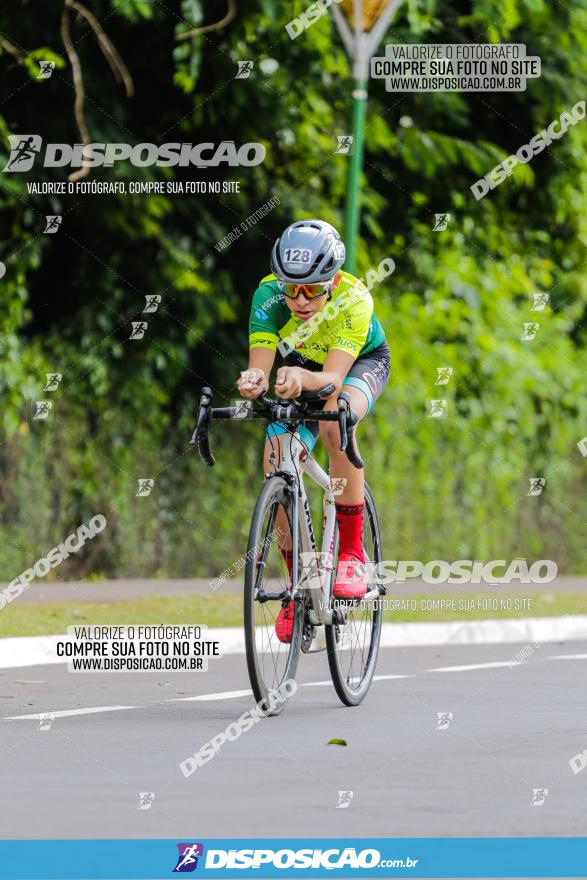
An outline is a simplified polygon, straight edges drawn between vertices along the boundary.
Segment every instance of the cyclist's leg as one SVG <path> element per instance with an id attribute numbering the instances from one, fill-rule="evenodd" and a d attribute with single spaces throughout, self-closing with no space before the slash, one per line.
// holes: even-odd
<path id="1" fill-rule="evenodd" d="M 348 395 L 352 409 L 358 414 L 361 421 L 371 410 L 375 402 L 383 391 L 388 381 L 390 368 L 389 346 L 385 343 L 364 357 L 357 358 L 343 382 L 342 390 Z M 346 478 L 346 483 L 342 491 L 337 497 L 337 502 L 342 505 L 352 505 L 364 503 L 364 474 L 350 463 L 345 453 L 340 451 L 340 432 L 337 422 L 319 422 L 320 436 L 329 454 L 331 476 Z M 324 409 L 336 411 L 338 394 L 334 394 L 327 400 Z"/>
<path id="2" fill-rule="evenodd" d="M 320 422 L 320 434 L 329 454 L 331 478 L 337 477 L 345 480 L 342 492 L 336 496 L 336 512 L 339 531 L 339 569 L 334 591 L 337 598 L 357 598 L 365 592 L 369 580 L 361 564 L 365 562 L 362 542 L 364 507 L 364 471 L 356 469 L 349 461 L 345 453 L 340 451 L 340 432 L 336 422 Z M 348 394 L 351 406 L 361 419 L 370 412 L 377 398 L 382 392 L 389 378 L 390 362 L 388 345 L 384 344 L 364 358 L 358 358 L 344 380 L 342 390 Z M 335 394 L 326 403 L 326 409 L 336 409 L 338 404 Z"/>

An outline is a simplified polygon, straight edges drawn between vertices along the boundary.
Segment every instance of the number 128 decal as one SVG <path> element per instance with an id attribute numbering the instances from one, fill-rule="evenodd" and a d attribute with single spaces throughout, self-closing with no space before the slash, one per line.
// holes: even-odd
<path id="1" fill-rule="evenodd" d="M 311 250 L 307 249 L 294 249 L 290 248 L 285 250 L 284 255 L 284 261 L 288 263 L 295 263 L 306 264 L 310 262 L 311 258 Z"/>

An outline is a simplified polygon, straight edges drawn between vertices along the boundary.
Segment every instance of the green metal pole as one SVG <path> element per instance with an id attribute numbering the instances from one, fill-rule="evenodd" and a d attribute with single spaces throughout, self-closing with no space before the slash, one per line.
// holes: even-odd
<path id="1" fill-rule="evenodd" d="M 353 95 L 352 122 L 352 130 L 354 151 L 351 157 L 348 174 L 345 228 L 346 259 L 345 264 L 345 270 L 351 273 L 355 272 L 357 243 L 360 223 L 360 179 L 363 163 L 364 133 L 367 99 L 367 80 L 356 80 Z"/>

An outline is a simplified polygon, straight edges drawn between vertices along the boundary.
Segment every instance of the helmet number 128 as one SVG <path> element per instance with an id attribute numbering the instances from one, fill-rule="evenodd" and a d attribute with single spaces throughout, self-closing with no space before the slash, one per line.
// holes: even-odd
<path id="1" fill-rule="evenodd" d="M 311 258 L 311 251 L 308 249 L 292 249 L 290 248 L 285 250 L 284 257 L 285 262 L 290 263 L 309 263 Z"/>

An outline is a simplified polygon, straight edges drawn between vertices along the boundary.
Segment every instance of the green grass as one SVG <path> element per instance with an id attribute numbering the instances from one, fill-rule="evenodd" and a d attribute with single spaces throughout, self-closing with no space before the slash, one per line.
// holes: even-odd
<path id="1" fill-rule="evenodd" d="M 207 597 L 195 596 L 166 597 L 153 595 L 142 598 L 115 602 L 74 602 L 64 601 L 20 604 L 16 602 L 0 611 L 0 637 L 64 633 L 69 625 L 91 624 L 110 625 L 151 624 L 179 624 L 206 625 L 214 627 L 242 625 L 242 598 L 238 596 Z"/>
<path id="2" fill-rule="evenodd" d="M 407 622 L 459 621 L 492 619 L 561 616 L 568 614 L 587 614 L 587 594 L 561 593 L 539 594 L 527 597 L 519 597 L 495 594 L 471 594 L 440 596 L 417 595 L 409 598 L 416 602 L 416 611 L 408 610 L 384 611 L 384 621 Z M 429 602 L 443 599 L 453 602 L 456 607 L 431 610 L 422 607 L 422 601 Z M 511 601 L 511 608 L 501 607 L 501 602 Z M 476 603 L 483 603 L 483 599 L 489 602 L 487 610 L 482 605 L 478 607 Z M 517 597 L 522 605 L 516 610 L 514 606 Z M 497 601 L 497 609 L 492 606 L 492 602 Z M 464 609 L 460 607 L 459 602 L 465 603 Z M 387 596 L 387 600 L 393 600 L 393 596 Z M 474 608 L 468 603 L 475 603 Z"/>
<path id="3" fill-rule="evenodd" d="M 215 626 L 242 626 L 242 598 L 238 596 L 212 596 L 167 597 L 152 595 L 144 598 L 112 603 L 91 602 L 85 603 L 67 602 L 12 604 L 0 610 L 0 637 L 64 633 L 69 625 L 84 624 L 116 625 L 141 624 L 184 624 Z M 530 608 L 515 610 L 499 609 L 480 610 L 476 608 L 469 611 L 458 609 L 459 600 L 475 601 L 494 598 L 495 595 L 482 594 L 444 597 L 419 595 L 411 597 L 416 603 L 416 610 L 385 611 L 385 621 L 406 622 L 418 622 L 556 616 L 568 614 L 587 614 L 587 594 L 553 593 L 530 597 Z M 432 599 L 455 599 L 457 609 L 422 610 L 421 602 Z"/>

